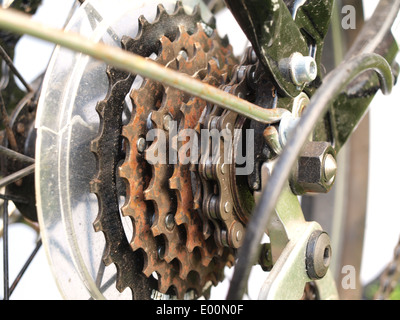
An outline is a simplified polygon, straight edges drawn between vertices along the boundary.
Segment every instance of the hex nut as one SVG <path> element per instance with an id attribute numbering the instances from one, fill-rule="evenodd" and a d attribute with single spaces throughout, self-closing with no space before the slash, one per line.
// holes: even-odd
<path id="1" fill-rule="evenodd" d="M 335 150 L 333 148 L 330 143 L 324 142 L 308 142 L 304 147 L 298 160 L 297 166 L 294 171 L 291 178 L 291 183 L 292 191 L 299 196 L 307 193 L 326 193 L 330 191 L 335 181 L 337 167 Z"/>

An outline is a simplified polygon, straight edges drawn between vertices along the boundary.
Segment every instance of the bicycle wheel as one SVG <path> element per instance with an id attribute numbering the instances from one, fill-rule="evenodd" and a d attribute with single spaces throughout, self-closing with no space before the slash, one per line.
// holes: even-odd
<path id="1" fill-rule="evenodd" d="M 34 177 L 34 160 L 36 132 L 34 126 L 40 83 L 43 78 L 39 75 L 35 81 L 27 81 L 20 68 L 14 63 L 21 37 L 2 30 L 0 34 L 0 53 L 2 66 L 0 88 L 1 121 L 0 130 L 1 194 L 1 204 L 0 235 L 2 246 L 2 257 L 3 299 L 8 300 L 13 293 L 33 259 L 41 247 L 37 222 L 37 214 L 35 204 Z M 28 3 L 14 2 L 0 5 L 34 15 L 38 9 L 41 1 L 32 1 Z M 16 239 L 22 231 L 26 236 L 19 239 L 20 243 L 28 238 L 25 248 L 18 247 Z M 15 248 L 18 254 L 14 254 Z"/>
<path id="2" fill-rule="evenodd" d="M 180 284 L 178 278 L 170 278 L 163 265 L 167 264 L 177 272 L 185 272 L 185 279 L 190 283 L 189 274 L 199 273 L 195 267 L 186 267 L 179 251 L 168 246 L 176 239 L 191 244 L 190 223 L 183 222 L 185 215 L 170 217 L 182 204 L 183 191 L 179 187 L 179 179 L 164 167 L 158 167 L 150 163 L 148 153 L 155 144 L 148 146 L 143 140 L 141 125 L 146 124 L 146 130 L 163 127 L 165 132 L 170 123 L 164 121 L 178 116 L 173 109 L 168 113 L 160 113 L 167 103 L 158 97 L 159 90 L 170 103 L 174 97 L 181 103 L 186 103 L 184 110 L 179 110 L 185 115 L 189 104 L 198 102 L 156 86 L 149 81 L 133 80 L 126 74 L 79 55 L 74 56 L 59 49 L 49 69 L 47 84 L 56 82 L 63 90 L 47 90 L 40 114 L 38 158 L 42 169 L 37 173 L 38 202 L 49 255 L 55 270 L 61 271 L 69 278 L 57 277 L 64 285 L 72 278 L 74 285 L 67 288 L 63 292 L 76 290 L 75 283 L 83 297 L 87 296 L 86 289 L 93 298 L 122 298 L 127 293 L 122 290 L 129 286 L 134 293 L 134 297 L 149 297 L 149 290 L 143 296 L 132 283 L 124 268 L 134 273 L 134 279 L 143 281 L 146 288 L 152 290 L 152 297 L 172 296 L 185 297 L 192 287 Z M 156 18 L 139 18 L 139 34 L 127 28 L 120 17 L 116 25 L 99 1 L 95 7 L 87 1 L 81 12 L 81 20 L 77 19 L 71 28 L 89 33 L 91 38 L 118 45 L 120 33 L 129 36 L 131 40 L 125 38 L 122 42 L 125 49 L 134 48 L 141 42 L 141 34 L 170 26 L 161 22 L 164 16 L 179 16 L 179 10 L 170 11 L 159 8 Z M 216 222 L 212 227 L 218 231 L 214 241 L 222 247 L 235 247 L 241 238 L 241 229 L 234 229 L 235 239 L 223 228 L 229 228 L 246 219 L 246 212 L 235 221 L 219 219 L 210 204 L 216 200 L 211 198 L 207 205 L 210 211 L 210 220 L 222 222 L 222 226 Z M 176 41 L 179 37 L 201 42 L 190 29 L 173 36 L 170 48 L 178 58 L 177 69 L 187 70 L 194 55 L 190 47 Z M 145 198 L 136 203 L 143 207 L 141 217 L 127 207 L 132 204 L 132 194 L 136 194 L 138 188 L 146 189 Z M 125 98 L 129 91 L 134 105 L 145 113 L 137 128 L 132 118 L 133 108 Z M 210 81 L 221 76 L 211 66 L 204 76 L 199 69 L 192 69 L 188 73 Z M 142 43 L 146 56 L 157 60 L 163 58 L 164 52 Z M 129 167 L 128 159 L 144 156 L 138 154 L 144 154 L 150 166 Z M 205 266 L 204 252 L 214 259 L 214 254 L 204 249 L 196 252 L 193 248 L 203 247 L 197 244 L 190 250 Z M 118 222 L 106 227 L 111 215 L 106 213 L 113 204 Z M 115 105 L 117 120 L 105 115 L 106 106 Z M 69 68 L 62 67 L 56 62 L 60 57 L 74 61 Z M 118 174 L 129 183 L 124 193 L 117 180 Z M 128 263 L 119 262 L 128 256 L 137 263 L 138 271 Z M 203 174 L 206 180 L 215 179 L 216 173 L 206 169 Z M 228 117 L 219 110 L 209 110 L 214 117 Z M 244 59 L 245 63 L 254 63 L 254 59 L 249 52 Z M 56 113 L 51 111 L 51 105 L 63 105 Z M 240 205 L 246 198 L 229 199 Z M 141 224 L 150 226 L 151 233 L 146 229 L 137 228 Z M 169 187 L 157 186 L 156 180 L 162 185 L 169 179 Z M 153 190 L 167 191 L 163 198 Z M 203 31 L 206 36 L 210 35 L 210 30 L 203 26 Z M 111 240 L 117 227 L 120 236 Z M 108 130 L 122 127 L 122 131 L 114 133 Z M 192 191 L 184 195 L 196 197 L 196 192 Z M 113 135 L 112 143 L 102 142 Z M 160 208 L 166 203 L 166 212 L 161 213 Z M 250 124 L 243 121 L 240 128 L 245 128 Z M 119 94 L 121 87 L 126 87 L 124 95 Z M 204 190 L 211 187 L 202 180 Z M 203 230 L 204 235 L 210 236 L 206 226 Z M 113 194 L 114 200 L 108 197 L 107 190 Z M 140 237 L 145 237 L 147 231 L 150 237 L 142 241 Z M 110 189 L 103 190 L 106 180 Z M 231 211 L 229 206 L 225 205 L 226 214 Z M 106 177 L 103 172 L 110 162 Z M 82 163 L 89 168 L 82 172 Z M 196 173 L 188 175 L 195 181 Z M 144 101 L 155 98 L 156 103 Z M 90 230 L 93 222 L 96 233 Z M 55 208 L 59 210 L 59 215 L 54 215 Z M 98 104 L 96 110 L 88 107 Z M 96 89 L 89 85 L 96 82 Z M 57 160 L 49 159 L 55 154 Z M 257 189 L 253 180 L 252 189 Z M 140 255 L 131 254 L 131 249 Z M 174 235 L 169 233 L 178 229 Z M 94 15 L 88 18 L 88 12 Z"/>

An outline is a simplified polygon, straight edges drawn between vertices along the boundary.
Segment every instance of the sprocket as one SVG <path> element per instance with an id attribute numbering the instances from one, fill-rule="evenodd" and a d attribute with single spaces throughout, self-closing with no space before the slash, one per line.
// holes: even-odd
<path id="1" fill-rule="evenodd" d="M 117 290 L 122 291 L 129 286 L 136 299 L 150 298 L 153 290 L 163 293 L 172 293 L 183 299 L 188 291 L 194 290 L 199 297 L 211 281 L 215 286 L 222 278 L 223 268 L 232 262 L 231 250 L 218 248 L 214 243 L 213 237 L 206 239 L 201 216 L 195 207 L 196 202 L 190 195 L 192 188 L 187 169 L 176 168 L 186 175 L 186 179 L 178 179 L 169 165 L 158 167 L 146 161 L 146 153 L 138 147 L 139 139 L 145 138 L 151 121 L 155 127 L 164 130 L 164 118 L 167 114 L 177 121 L 184 119 L 186 105 L 191 105 L 191 97 L 171 88 L 166 88 L 161 84 L 145 79 L 139 89 L 130 91 L 136 76 L 108 67 L 109 91 L 106 98 L 98 104 L 96 109 L 101 119 L 99 134 L 92 142 L 91 148 L 97 159 L 98 174 L 91 184 L 91 189 L 97 196 L 99 203 L 99 213 L 94 224 L 95 230 L 104 232 L 106 240 L 106 248 L 103 259 L 107 266 L 113 262 L 117 268 Z M 231 48 L 208 26 L 203 23 L 198 8 L 190 15 L 185 13 L 182 4 L 178 2 L 174 14 L 168 14 L 160 4 L 155 22 L 149 23 L 143 16 L 139 20 L 139 32 L 136 38 L 123 37 L 122 44 L 124 49 L 147 57 L 155 53 L 155 62 L 199 78 L 216 86 L 223 83 L 235 62 L 232 58 Z M 127 240 L 121 221 L 118 198 L 122 192 L 118 189 L 118 165 L 123 160 L 119 173 L 126 182 L 126 202 L 122 209 L 123 215 L 131 218 L 134 231 L 132 239 Z M 129 91 L 134 110 L 128 124 L 123 126 L 122 116 L 124 102 Z M 166 227 L 166 221 L 171 218 L 170 213 L 175 215 L 172 228 Z M 185 119 L 181 124 L 189 125 Z M 202 109 L 207 103 L 201 102 Z M 156 140 L 150 148 L 157 145 Z"/>

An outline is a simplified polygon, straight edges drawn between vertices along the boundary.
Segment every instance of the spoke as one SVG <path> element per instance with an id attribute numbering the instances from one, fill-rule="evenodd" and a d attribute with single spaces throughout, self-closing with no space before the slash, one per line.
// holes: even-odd
<path id="1" fill-rule="evenodd" d="M 19 72 L 15 66 L 12 60 L 2 46 L 0 46 L 0 56 L 6 63 L 10 69 L 14 74 L 14 75 L 18 77 L 18 78 L 28 91 L 29 92 L 33 92 L 33 90 L 31 86 L 27 83 L 23 77 Z"/>
<path id="2" fill-rule="evenodd" d="M 4 295 L 3 299 L 5 300 L 9 300 L 10 293 L 9 288 L 9 270 L 8 249 L 8 200 L 5 200 L 3 206 L 3 223 L 4 227 L 3 234 L 3 277 Z"/>
<path id="3" fill-rule="evenodd" d="M 104 292 L 108 289 L 114 284 L 115 284 L 117 276 L 116 275 L 116 274 L 112 276 L 108 281 L 103 284 L 104 285 L 100 287 L 100 292 Z M 95 298 L 91 297 L 87 300 L 95 300 L 93 299 Z"/>
<path id="4" fill-rule="evenodd" d="M 12 196 L 1 194 L 0 195 L 0 199 L 1 199 L 18 203 L 28 204 L 28 202 L 27 200 L 20 197 Z"/>
<path id="5" fill-rule="evenodd" d="M 26 262 L 17 276 L 9 290 L 9 296 L 12 294 L 19 282 L 22 278 L 25 272 L 31 263 L 38 252 L 42 245 L 42 243 L 41 239 L 37 242 L 36 246 Z"/>
<path id="6" fill-rule="evenodd" d="M 0 112 L 2 117 L 2 121 L 5 128 L 7 138 L 10 145 L 13 150 L 17 152 L 18 148 L 15 136 L 10 125 L 10 120 L 8 115 L 7 112 L 1 91 L 0 92 Z"/>
<path id="7" fill-rule="evenodd" d="M 0 154 L 2 154 L 8 158 L 21 162 L 23 164 L 32 164 L 36 161 L 33 158 L 26 156 L 18 152 L 16 152 L 3 146 L 0 146 Z"/>
<path id="8" fill-rule="evenodd" d="M 97 287 L 101 288 L 101 284 L 103 280 L 105 268 L 105 264 L 102 262 L 101 261 L 97 274 L 96 279 L 96 283 Z M 103 256 L 106 249 L 106 246 L 103 251 Z"/>
<path id="9" fill-rule="evenodd" d="M 1 188 L 21 179 L 34 172 L 35 168 L 35 165 L 33 164 L 29 166 L 6 177 L 0 180 L 0 188 Z"/>

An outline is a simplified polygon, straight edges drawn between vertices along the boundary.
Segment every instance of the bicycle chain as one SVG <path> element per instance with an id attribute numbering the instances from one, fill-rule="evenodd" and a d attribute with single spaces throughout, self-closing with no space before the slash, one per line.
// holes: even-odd
<path id="1" fill-rule="evenodd" d="M 177 226 L 183 225 L 189 232 L 184 233 L 181 227 L 173 227 L 174 231 L 170 234 L 164 229 L 157 230 L 163 221 L 154 219 L 153 210 L 160 218 L 160 210 L 166 197 L 155 197 L 150 186 L 150 178 L 153 184 L 158 179 L 162 179 L 163 188 L 158 190 L 170 196 L 173 189 L 179 199 L 187 199 L 188 194 L 176 189 L 178 182 L 175 178 L 171 182 L 171 190 L 168 185 L 168 175 L 151 175 L 152 168 L 147 162 L 143 153 L 139 152 L 137 144 L 139 138 L 145 137 L 151 113 L 162 109 L 162 100 L 171 101 L 172 97 L 181 97 L 177 105 L 184 114 L 186 109 L 181 105 L 185 100 L 183 94 L 146 79 L 140 89 L 131 91 L 131 98 L 135 107 L 129 124 L 123 127 L 124 142 L 121 141 L 122 116 L 124 100 L 136 76 L 108 67 L 109 91 L 105 100 L 99 102 L 96 108 L 100 118 L 100 128 L 98 137 L 92 142 L 91 148 L 97 159 L 98 169 L 97 177 L 91 182 L 91 191 L 97 195 L 99 203 L 99 213 L 94 223 L 95 230 L 103 232 L 107 241 L 103 259 L 106 265 L 113 263 L 117 266 L 117 290 L 122 291 L 129 286 L 137 299 L 150 298 L 153 289 L 166 294 L 172 286 L 178 298 L 183 298 L 188 290 L 195 290 L 198 296 L 210 281 L 215 284 L 222 279 L 222 271 L 225 265 L 231 265 L 233 259 L 229 250 L 215 250 L 215 246 L 209 238 L 196 243 L 191 232 L 201 227 L 196 210 L 191 210 L 179 215 Z M 195 10 L 191 16 L 184 12 L 182 4 L 178 2 L 174 13 L 169 15 L 162 6 L 158 6 L 158 13 L 154 22 L 150 23 L 143 17 L 139 18 L 139 34 L 135 39 L 124 37 L 121 43 L 124 49 L 145 56 L 158 52 L 156 62 L 183 71 L 193 62 L 204 56 L 199 70 L 191 69 L 191 74 L 196 77 L 206 72 L 203 81 L 214 82 L 221 72 L 228 72 L 223 66 L 230 63 L 231 48 L 207 28 L 203 28 L 199 11 Z M 131 218 L 134 231 L 131 241 L 127 240 L 122 226 L 118 203 L 117 172 L 118 163 L 124 159 L 124 163 L 120 168 L 119 174 L 128 182 L 126 190 L 126 202 L 122 210 L 123 214 Z M 213 67 L 207 72 L 207 62 L 214 59 L 222 67 L 218 71 Z M 177 207 L 182 208 L 182 200 L 177 204 L 164 207 L 172 211 Z M 170 242 L 169 250 L 165 250 L 165 239 Z M 182 58 L 186 53 L 191 60 Z M 196 232 L 197 236 L 203 236 L 203 232 Z M 202 49 L 209 50 L 209 57 Z M 186 182 L 185 186 L 191 189 L 191 185 Z M 168 253 L 165 257 L 161 249 Z M 158 282 L 153 278 L 155 272 Z M 155 121 L 158 127 L 162 123 Z M 126 148 L 127 156 L 123 155 Z M 186 246 L 190 242 L 195 244 Z"/>
<path id="2" fill-rule="evenodd" d="M 248 215 L 238 202 L 236 197 L 238 192 L 236 188 L 236 175 L 234 157 L 237 142 L 235 139 L 234 129 L 242 130 L 243 119 L 233 112 L 216 106 L 209 106 L 203 115 L 198 128 L 198 133 L 202 129 L 206 129 L 210 132 L 215 129 L 219 132 L 225 131 L 228 135 L 228 141 L 226 141 L 224 134 L 219 135 L 220 140 L 215 149 L 212 140 L 213 138 L 211 134 L 204 149 L 210 152 L 203 154 L 198 168 L 203 190 L 203 200 L 202 205 L 205 215 L 213 224 L 215 229 L 214 236 L 219 247 L 227 247 L 235 249 L 240 247 L 244 239 L 245 225 L 248 221 Z M 241 63 L 235 67 L 232 78 L 229 84 L 220 86 L 220 89 L 242 98 L 250 100 L 254 98 L 255 88 L 254 84 L 255 78 L 263 72 L 256 56 L 252 48 L 249 48 L 243 58 Z M 231 147 L 226 149 L 233 154 L 225 155 L 225 143 L 229 143 Z"/>

